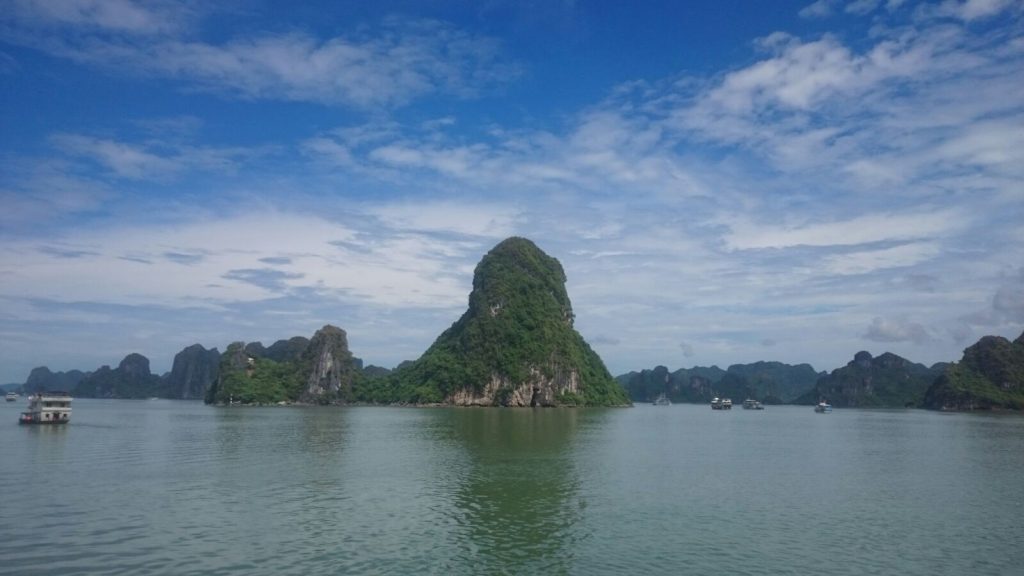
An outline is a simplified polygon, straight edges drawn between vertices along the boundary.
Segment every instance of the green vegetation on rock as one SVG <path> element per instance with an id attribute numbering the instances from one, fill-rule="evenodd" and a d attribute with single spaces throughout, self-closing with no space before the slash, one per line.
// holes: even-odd
<path id="1" fill-rule="evenodd" d="M 909 361 L 897 355 L 886 352 L 876 358 L 866 351 L 861 351 L 844 367 L 835 370 L 819 379 L 814 389 L 797 399 L 794 403 L 810 405 L 825 400 L 837 407 L 922 407 L 926 390 L 941 372 L 943 365 L 929 367 Z"/>
<path id="2" fill-rule="evenodd" d="M 134 399 L 154 397 L 167 397 L 168 387 L 165 381 L 158 376 L 151 374 L 149 360 L 140 354 L 134 353 L 125 357 L 116 369 L 112 369 L 108 366 L 104 366 L 84 377 L 72 391 L 73 396 L 100 398 L 119 398 Z"/>
<path id="3" fill-rule="evenodd" d="M 356 377 L 355 362 L 348 348 L 345 332 L 339 328 L 328 325 L 317 331 L 312 340 L 300 337 L 279 341 L 267 349 L 258 343 L 237 342 L 230 345 L 221 358 L 217 378 L 206 393 L 205 402 L 221 404 L 235 402 L 246 404 L 269 404 L 283 402 L 328 403 L 344 403 L 353 400 L 352 388 Z"/>
<path id="4" fill-rule="evenodd" d="M 986 336 L 965 350 L 961 361 L 946 368 L 944 372 L 927 391 L 924 401 L 926 407 L 945 410 L 966 410 L 1002 408 L 1019 410 L 1024 409 L 1024 333 L 1013 342 L 998 336 Z"/>
<path id="5" fill-rule="evenodd" d="M 90 373 L 77 370 L 52 372 L 45 366 L 33 368 L 26 381 L 21 387 L 24 393 L 29 394 L 41 391 L 61 391 L 72 392 Z"/>
<path id="6" fill-rule="evenodd" d="M 598 356 L 573 328 L 574 316 L 565 286 L 566 276 L 559 262 L 542 251 L 532 242 L 523 238 L 509 238 L 492 249 L 476 267 L 468 309 L 458 321 L 440 335 L 429 349 L 416 361 L 395 371 L 390 378 L 388 386 L 371 384 L 364 397 L 374 401 L 500 405 L 625 405 L 629 402 L 623 390 L 613 379 Z"/>
<path id="7" fill-rule="evenodd" d="M 242 368 L 228 361 L 221 364 L 221 375 L 211 389 L 212 395 L 208 395 L 208 403 L 226 403 L 230 401 L 246 404 L 268 404 L 297 399 L 301 388 L 302 382 L 293 364 L 288 362 L 276 362 L 267 358 L 252 358 L 251 363 L 246 356 L 246 365 Z M 236 354 L 239 342 L 231 345 L 225 355 Z"/>
<path id="8" fill-rule="evenodd" d="M 738 400 L 749 398 L 761 401 L 766 404 L 777 404 L 789 402 L 812 387 L 820 375 L 808 364 L 793 365 L 763 361 L 750 364 L 734 364 L 724 371 L 716 366 L 681 369 L 671 372 L 662 365 L 653 369 L 627 373 L 616 378 L 634 401 L 649 402 L 664 394 L 673 402 L 705 403 L 716 397 L 726 397 Z"/>

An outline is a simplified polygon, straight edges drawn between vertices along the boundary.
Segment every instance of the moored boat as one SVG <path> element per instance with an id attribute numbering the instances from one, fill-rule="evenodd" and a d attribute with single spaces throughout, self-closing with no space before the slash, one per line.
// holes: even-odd
<path id="1" fill-rule="evenodd" d="M 665 393 L 661 393 L 652 403 L 653 405 L 658 406 L 664 406 L 671 405 L 670 401 Z"/>
<path id="2" fill-rule="evenodd" d="M 72 397 L 63 391 L 49 391 L 47 392 L 39 392 L 29 397 L 29 409 L 21 413 L 19 420 L 19 424 L 63 424 L 70 421 Z"/>
<path id="3" fill-rule="evenodd" d="M 763 404 L 759 401 L 752 399 L 748 399 L 744 400 L 742 405 L 743 409 L 754 410 L 763 410 L 764 408 Z"/>
<path id="4" fill-rule="evenodd" d="M 832 413 L 832 406 L 825 402 L 820 402 L 815 406 L 814 411 L 817 413 Z"/>
<path id="5" fill-rule="evenodd" d="M 714 410 L 730 410 L 732 406 L 732 401 L 728 398 L 721 398 L 715 397 L 711 403 L 711 408 Z"/>

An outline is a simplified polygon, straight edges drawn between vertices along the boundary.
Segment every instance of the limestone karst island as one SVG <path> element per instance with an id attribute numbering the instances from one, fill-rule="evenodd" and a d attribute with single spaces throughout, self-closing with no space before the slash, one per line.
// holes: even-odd
<path id="1" fill-rule="evenodd" d="M 468 309 L 419 359 L 393 370 L 364 371 L 348 349 L 346 332 L 333 326 L 325 326 L 310 339 L 294 338 L 265 349 L 239 342 L 230 345 L 220 361 L 218 377 L 205 396 L 208 403 L 276 403 L 281 402 L 423 404 L 479 406 L 629 406 L 628 396 L 574 327 L 574 313 L 565 287 L 566 275 L 560 263 L 525 238 L 512 237 L 497 244 L 476 266 Z"/>

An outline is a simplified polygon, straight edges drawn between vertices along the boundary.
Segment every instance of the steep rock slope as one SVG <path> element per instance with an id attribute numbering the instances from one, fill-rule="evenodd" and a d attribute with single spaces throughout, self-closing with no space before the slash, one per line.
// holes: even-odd
<path id="1" fill-rule="evenodd" d="M 205 395 L 206 403 L 222 403 L 265 404 L 283 402 L 296 402 L 325 404 L 347 402 L 353 398 L 353 387 L 358 374 L 356 363 L 348 349 L 346 333 L 339 328 L 327 325 L 316 332 L 311 340 L 301 337 L 278 341 L 267 349 L 258 343 L 236 342 L 230 345 L 220 359 L 218 376 Z"/>
<path id="2" fill-rule="evenodd" d="M 928 390 L 924 400 L 925 407 L 946 410 L 967 410 L 1004 408 L 1020 410 L 1024 408 L 1024 333 L 1013 342 L 998 336 L 986 336 L 965 350 L 960 362 L 949 366 Z"/>
<path id="3" fill-rule="evenodd" d="M 547 406 L 576 405 L 629 405 L 624 389 L 614 381 L 601 360 L 574 328 L 574 314 L 565 287 L 566 277 L 561 264 L 527 239 L 514 237 L 503 241 L 486 254 L 476 267 L 467 310 L 418 360 L 397 370 L 392 376 L 394 399 L 400 401 L 462 405 Z"/>
<path id="4" fill-rule="evenodd" d="M 101 398 L 143 398 L 167 396 L 167 386 L 160 377 L 151 373 L 149 359 L 140 354 L 134 353 L 126 356 L 116 368 L 112 369 L 108 366 L 103 366 L 83 379 L 72 391 L 74 396 Z"/>
<path id="5" fill-rule="evenodd" d="M 207 350 L 201 344 L 194 344 L 184 349 L 175 355 L 171 371 L 167 377 L 168 394 L 173 398 L 188 399 L 203 399 L 207 391 L 217 377 L 219 368 L 220 352 L 215 348 Z"/>
<path id="6" fill-rule="evenodd" d="M 861 351 L 844 367 L 833 370 L 830 374 L 819 379 L 814 389 L 796 400 L 797 404 L 812 404 L 824 399 L 837 407 L 902 407 L 922 405 L 925 392 L 942 370 L 943 365 L 936 365 L 930 368 L 888 352 L 876 357 L 865 351 Z"/>

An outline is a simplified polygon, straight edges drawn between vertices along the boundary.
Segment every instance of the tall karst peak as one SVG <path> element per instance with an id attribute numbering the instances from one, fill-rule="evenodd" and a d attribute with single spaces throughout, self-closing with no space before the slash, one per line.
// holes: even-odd
<path id="1" fill-rule="evenodd" d="M 356 365 L 348 346 L 347 335 L 344 330 L 332 325 L 326 325 L 318 330 L 301 353 L 300 362 L 308 372 L 304 389 L 299 399 L 306 402 L 342 402 L 351 400 L 353 395 L 352 385 L 356 375 Z"/>
<path id="2" fill-rule="evenodd" d="M 440 336 L 418 361 L 396 373 L 400 386 L 414 391 L 417 401 L 470 405 L 541 406 L 578 405 L 624 405 L 629 403 L 623 389 L 614 381 L 601 360 L 573 327 L 574 313 L 565 287 L 566 275 L 558 260 L 546 254 L 529 239 L 514 237 L 502 241 L 487 253 L 476 266 L 468 308 L 461 318 Z"/>

